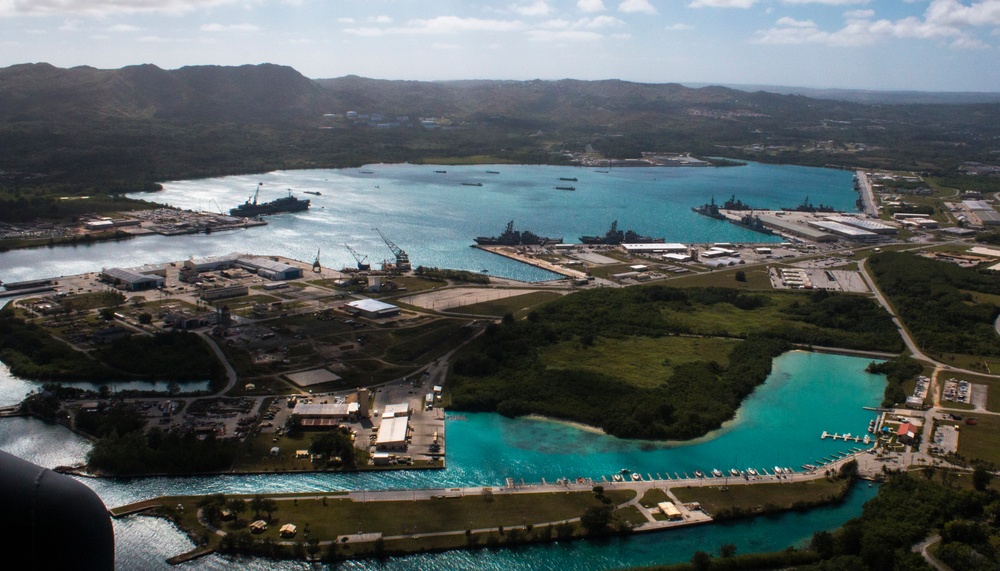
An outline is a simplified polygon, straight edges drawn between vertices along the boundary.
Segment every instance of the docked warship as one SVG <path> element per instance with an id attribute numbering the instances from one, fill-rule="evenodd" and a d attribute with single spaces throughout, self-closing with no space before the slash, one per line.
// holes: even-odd
<path id="1" fill-rule="evenodd" d="M 663 238 L 654 238 L 640 235 L 632 230 L 622 231 L 617 228 L 618 221 L 614 220 L 610 229 L 604 236 L 580 236 L 581 243 L 586 244 L 618 245 L 624 243 L 630 244 L 647 243 L 662 243 L 666 240 Z"/>
<path id="2" fill-rule="evenodd" d="M 562 238 L 552 238 L 539 236 L 529 231 L 517 231 L 513 229 L 514 223 L 512 219 L 507 225 L 503 233 L 498 236 L 492 237 L 481 236 L 474 239 L 478 245 L 498 245 L 507 246 L 530 245 L 540 245 L 557 244 L 562 243 Z"/>
<path id="3" fill-rule="evenodd" d="M 244 217 L 246 218 L 288 212 L 295 212 L 307 210 L 310 205 L 310 200 L 297 198 L 292 195 L 289 189 L 288 196 L 279 198 L 268 202 L 258 203 L 258 199 L 260 188 L 264 183 L 259 183 L 257 188 L 251 197 L 249 197 L 245 203 L 230 210 L 230 216 Z"/>
<path id="4" fill-rule="evenodd" d="M 730 210 L 747 211 L 753 209 L 749 205 L 736 198 L 734 194 L 732 197 L 720 206 L 715 203 L 713 195 L 710 203 L 696 207 L 692 207 L 693 211 L 700 214 L 722 220 L 727 219 L 719 210 Z"/>
<path id="5" fill-rule="evenodd" d="M 804 199 L 803 203 L 793 208 L 781 208 L 782 211 L 817 213 L 829 213 L 836 212 L 835 207 L 822 204 L 816 205 L 812 205 L 809 201 L 808 194 Z"/>

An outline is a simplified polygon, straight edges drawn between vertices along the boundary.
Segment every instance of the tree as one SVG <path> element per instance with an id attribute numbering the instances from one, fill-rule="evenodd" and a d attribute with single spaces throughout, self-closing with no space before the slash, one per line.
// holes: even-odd
<path id="1" fill-rule="evenodd" d="M 612 520 L 612 510 L 610 506 L 604 505 L 599 506 L 593 506 L 587 509 L 580 519 L 581 524 L 589 535 L 602 535 L 607 533 L 608 527 Z"/>
<path id="2" fill-rule="evenodd" d="M 229 498 L 225 503 L 225 508 L 232 512 L 235 518 L 239 519 L 240 514 L 247 510 L 247 503 L 243 499 L 239 498 Z"/>
<path id="3" fill-rule="evenodd" d="M 711 556 L 709 553 L 699 550 L 694 553 L 691 560 L 691 565 L 695 571 L 707 571 L 711 568 L 712 560 Z"/>
<path id="4" fill-rule="evenodd" d="M 259 519 L 261 511 L 264 511 L 265 499 L 262 495 L 259 494 L 254 496 L 251 500 L 249 504 L 250 509 L 254 511 L 255 517 Z"/>
<path id="5" fill-rule="evenodd" d="M 741 270 L 735 273 L 735 280 L 738 282 L 747 282 L 747 277 L 745 272 Z"/>
<path id="6" fill-rule="evenodd" d="M 719 551 L 720 557 L 725 558 L 731 558 L 735 556 L 737 551 L 737 547 L 733 544 L 727 544 L 720 545 Z"/>
<path id="7" fill-rule="evenodd" d="M 980 464 L 975 467 L 973 474 L 973 484 L 975 489 L 979 491 L 985 491 L 989 486 L 992 479 L 992 474 L 984 465 Z"/>

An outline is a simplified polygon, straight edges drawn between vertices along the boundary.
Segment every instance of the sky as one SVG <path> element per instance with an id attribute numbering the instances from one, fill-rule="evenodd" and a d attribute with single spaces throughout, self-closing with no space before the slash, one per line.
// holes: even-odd
<path id="1" fill-rule="evenodd" d="M 617 79 L 650 83 L 697 83 L 775 85 L 795 87 L 930 91 L 1000 91 L 1000 0 L 498 0 L 493 2 L 440 0 L 0 0 L 0 66 L 43 61 L 61 67 L 84 65 L 107 69 L 148 62 L 169 70 L 188 65 L 234 65 L 268 63 L 290 65 L 311 79 L 353 75 L 384 79 L 423 80 L 476 79 Z"/>

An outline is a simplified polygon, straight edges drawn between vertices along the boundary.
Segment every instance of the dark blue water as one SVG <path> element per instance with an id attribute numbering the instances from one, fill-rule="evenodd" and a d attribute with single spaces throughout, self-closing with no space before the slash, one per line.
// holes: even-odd
<path id="1" fill-rule="evenodd" d="M 603 174 L 590 169 L 570 167 L 499 165 L 447 167 L 416 165 L 371 165 L 362 169 L 282 171 L 263 174 L 165 183 L 160 193 L 132 195 L 187 209 L 222 212 L 245 201 L 260 182 L 264 182 L 262 201 L 285 195 L 289 188 L 313 202 L 310 211 L 269 217 L 267 227 L 202 235 L 170 237 L 149 236 L 129 241 L 47 249 L 14 251 L 0 254 L 0 280 L 11 281 L 85 273 L 107 266 L 129 267 L 234 252 L 281 255 L 309 262 L 319 249 L 324 266 L 335 269 L 355 264 L 344 244 L 349 244 L 376 265 L 393 255 L 372 228 L 377 227 L 409 254 L 413 264 L 469 270 L 526 281 L 539 281 L 557 278 L 552 273 L 469 247 L 477 235 L 496 236 L 510 219 L 518 228 L 576 243 L 581 235 L 603 234 L 616 218 L 620 228 L 683 243 L 730 242 L 773 242 L 779 238 L 751 232 L 728 223 L 695 214 L 691 209 L 714 198 L 721 202 L 733 194 L 754 207 L 771 208 L 799 205 L 808 194 L 810 201 L 853 211 L 856 198 L 850 171 L 752 163 L 741 167 L 713 168 L 626 168 Z M 576 192 L 553 189 L 571 183 Z M 579 178 L 576 183 L 559 182 L 559 177 Z M 461 182 L 482 182 L 482 187 L 463 186 Z M 322 192 L 321 196 L 304 195 L 302 191 Z M 485 174 L 486 169 L 500 171 L 497 175 Z"/>

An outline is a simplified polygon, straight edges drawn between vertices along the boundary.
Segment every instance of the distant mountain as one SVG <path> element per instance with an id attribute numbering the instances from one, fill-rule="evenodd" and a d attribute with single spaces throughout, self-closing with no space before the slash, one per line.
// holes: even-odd
<path id="1" fill-rule="evenodd" d="M 799 95 L 817 99 L 825 99 L 870 104 L 965 104 L 996 103 L 1000 102 L 1000 93 L 994 92 L 937 92 L 915 91 L 890 91 L 811 88 L 763 85 L 724 84 L 733 89 L 750 92 L 763 91 L 773 93 Z M 689 83 L 688 87 L 699 88 L 710 84 Z"/>
<path id="2" fill-rule="evenodd" d="M 128 66 L 117 70 L 104 70 L 87 67 L 63 69 L 44 63 L 16 65 L 0 70 L 0 121 L 57 121 L 108 118 L 132 119 L 209 120 L 248 120 L 271 121 L 313 117 L 326 106 L 324 89 L 290 67 L 269 64 L 232 67 L 210 66 L 193 66 L 172 70 L 164 70 L 153 65 Z"/>

